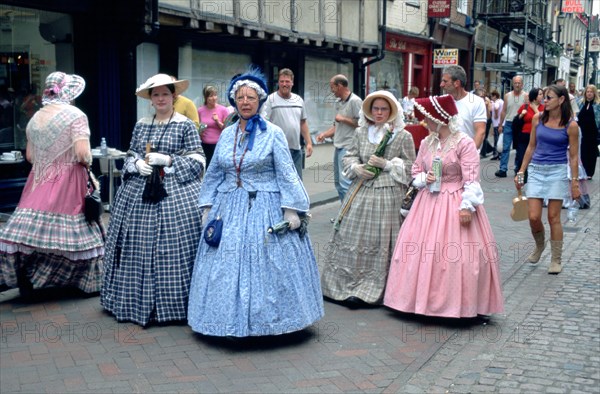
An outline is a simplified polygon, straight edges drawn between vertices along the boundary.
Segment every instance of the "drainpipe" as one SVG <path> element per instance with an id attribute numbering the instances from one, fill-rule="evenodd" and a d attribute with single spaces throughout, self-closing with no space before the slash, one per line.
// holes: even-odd
<path id="1" fill-rule="evenodd" d="M 155 36 L 157 34 L 160 27 L 159 18 L 159 0 L 150 0 L 152 1 L 151 8 L 152 19 L 151 20 L 151 30 L 150 34 L 151 36 Z"/>
<path id="2" fill-rule="evenodd" d="M 364 62 L 361 66 L 362 75 L 364 76 L 365 69 L 370 65 L 374 63 L 378 62 L 384 59 L 385 55 L 385 50 L 387 17 L 387 0 L 382 0 L 383 8 L 382 23 L 380 27 L 381 35 L 381 41 L 379 54 L 365 63 Z M 366 83 L 363 81 L 361 94 L 364 98 L 366 91 Z"/>

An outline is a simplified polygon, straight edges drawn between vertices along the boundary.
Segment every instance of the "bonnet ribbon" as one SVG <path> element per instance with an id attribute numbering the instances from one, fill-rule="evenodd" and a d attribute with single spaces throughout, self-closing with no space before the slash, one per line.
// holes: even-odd
<path id="1" fill-rule="evenodd" d="M 256 114 L 251 117 L 247 119 L 246 130 L 249 134 L 247 149 L 252 151 L 254 141 L 255 133 L 257 127 L 264 131 L 267 129 L 267 122 L 258 114 Z"/>

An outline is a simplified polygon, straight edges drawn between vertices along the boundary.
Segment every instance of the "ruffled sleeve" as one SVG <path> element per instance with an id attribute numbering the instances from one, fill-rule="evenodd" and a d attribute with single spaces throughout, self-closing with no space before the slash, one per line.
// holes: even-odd
<path id="1" fill-rule="evenodd" d="M 413 164 L 411 170 L 411 174 L 413 178 L 412 185 L 420 189 L 424 188 L 426 185 L 426 175 L 427 169 L 423 165 L 425 153 L 426 153 L 427 145 L 422 142 L 421 147 Z"/>
<path id="2" fill-rule="evenodd" d="M 124 162 L 123 166 L 122 171 L 124 175 L 129 174 L 137 174 L 138 172 L 134 162 L 140 159 L 144 160 L 144 156 L 138 153 L 134 148 L 141 144 L 140 139 L 142 128 L 142 121 L 138 121 L 135 126 L 132 134 L 132 138 L 129 149 L 127 152 L 127 156 Z"/>
<path id="3" fill-rule="evenodd" d="M 469 138 L 463 138 L 457 146 L 463 182 L 462 200 L 459 209 L 468 209 L 473 212 L 477 206 L 484 204 L 484 195 L 479 182 L 479 178 L 480 160 L 473 140 Z"/>
<path id="4" fill-rule="evenodd" d="M 297 173 L 291 156 L 288 147 L 286 138 L 282 130 L 278 127 L 268 123 L 269 130 L 273 135 L 273 155 L 275 175 L 281 197 L 281 208 L 286 208 L 295 210 L 299 212 L 308 212 L 309 208 L 309 197 Z"/>
<path id="5" fill-rule="evenodd" d="M 342 160 L 343 164 L 343 170 L 342 175 L 347 178 L 352 180 L 352 179 L 356 178 L 356 174 L 353 170 L 353 166 L 363 164 L 360 159 L 359 150 L 360 141 L 359 136 L 359 132 L 353 133 L 353 139 L 351 147 L 347 149 L 346 153 Z"/>
<path id="6" fill-rule="evenodd" d="M 411 172 L 413 164 L 415 161 L 415 151 L 414 142 L 411 134 L 405 131 L 397 131 L 397 137 L 402 138 L 401 143 L 402 148 L 401 155 L 405 158 L 399 157 L 395 157 L 390 160 L 391 164 L 390 175 L 396 182 L 406 185 L 410 185 L 412 178 Z"/>
<path id="7" fill-rule="evenodd" d="M 193 122 L 186 117 L 183 122 L 178 123 L 178 126 L 182 128 L 182 132 L 183 136 L 182 141 L 183 144 L 182 149 L 170 155 L 172 159 L 172 167 L 165 167 L 165 173 L 169 173 L 173 175 L 178 183 L 185 183 L 197 179 L 201 177 L 206 165 L 206 161 L 202 147 L 200 138 Z"/>
<path id="8" fill-rule="evenodd" d="M 88 119 L 86 115 L 82 111 L 77 111 L 82 113 L 75 119 L 71 125 L 71 134 L 73 142 L 85 139 L 89 139 L 91 133 L 90 131 Z"/>

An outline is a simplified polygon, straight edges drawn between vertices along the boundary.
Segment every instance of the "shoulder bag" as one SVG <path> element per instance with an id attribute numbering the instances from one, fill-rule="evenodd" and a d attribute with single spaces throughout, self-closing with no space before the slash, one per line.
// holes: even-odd
<path id="1" fill-rule="evenodd" d="M 512 135 L 513 139 L 512 143 L 513 145 L 513 149 L 517 148 L 521 133 L 522 133 L 522 129 L 524 125 L 524 117 L 520 117 L 520 112 L 518 112 L 512 121 Z M 530 104 L 525 104 L 524 108 L 527 112 L 529 105 Z"/>
<path id="2" fill-rule="evenodd" d="M 417 195 L 419 190 L 418 188 L 414 186 L 410 186 L 407 191 L 402 201 L 401 208 L 403 210 L 409 211 L 410 210 Z"/>
<path id="3" fill-rule="evenodd" d="M 93 176 L 88 166 L 87 171 L 88 175 L 87 188 L 87 192 L 84 201 L 84 213 L 86 221 L 91 222 L 100 222 L 101 215 L 105 212 L 102 204 L 100 192 L 96 187 L 95 183 L 93 179 Z"/>

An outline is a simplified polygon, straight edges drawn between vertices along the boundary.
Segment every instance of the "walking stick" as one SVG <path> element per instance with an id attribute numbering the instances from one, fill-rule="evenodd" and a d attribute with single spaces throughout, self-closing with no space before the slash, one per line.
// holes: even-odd
<path id="1" fill-rule="evenodd" d="M 338 231 L 342 220 L 345 215 L 349 209 L 353 201 L 363 184 L 363 179 L 361 179 L 358 184 L 356 188 L 350 196 L 346 201 L 346 203 L 340 211 L 340 212 L 335 222 L 334 227 L 335 230 Z"/>
<path id="2" fill-rule="evenodd" d="M 338 231 L 342 220 L 345 215 L 349 209 L 357 193 L 363 185 L 363 178 L 359 182 L 359 183 L 342 208 L 335 222 L 334 227 L 335 230 Z M 388 143 L 393 134 L 393 129 L 390 129 L 389 125 L 386 124 L 384 127 L 386 127 L 386 132 L 384 136 L 380 142 L 374 154 L 379 157 L 383 157 Z M 377 178 L 382 171 L 382 169 L 367 164 L 366 169 L 374 173 L 375 175 L 373 179 Z"/>

